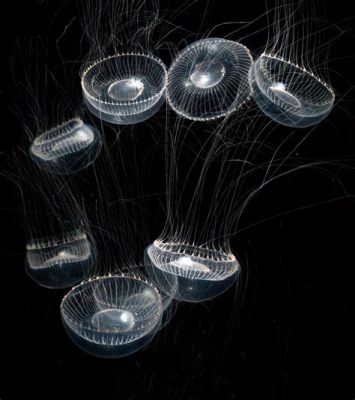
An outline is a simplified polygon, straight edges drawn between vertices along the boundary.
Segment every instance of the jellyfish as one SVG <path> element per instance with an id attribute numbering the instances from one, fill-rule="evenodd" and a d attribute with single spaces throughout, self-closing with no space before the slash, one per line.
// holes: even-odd
<path id="1" fill-rule="evenodd" d="M 253 61 L 249 50 L 239 42 L 216 38 L 209 38 L 194 42 L 183 50 L 173 62 L 168 72 L 166 95 L 168 103 L 179 115 L 192 120 L 212 120 L 227 115 L 241 107 L 252 94 L 248 80 L 248 75 Z"/>
<path id="2" fill-rule="evenodd" d="M 266 54 L 262 54 L 256 61 L 252 68 L 250 75 L 254 98 L 260 109 L 269 117 L 280 124 L 295 128 L 305 128 L 319 123 L 330 113 L 333 107 L 335 99 L 335 95 L 332 89 L 324 82 L 317 77 L 311 72 L 282 58 Z"/>
<path id="3" fill-rule="evenodd" d="M 152 340 L 160 326 L 162 315 L 162 301 L 157 289 L 150 283 L 141 277 L 130 274 L 100 276 L 83 282 L 74 288 L 63 298 L 60 309 L 63 323 L 68 335 L 77 346 L 86 352 L 98 357 L 109 358 L 119 358 L 134 353 L 145 346 Z"/>
<path id="4" fill-rule="evenodd" d="M 55 237 L 38 240 L 33 240 L 27 245 L 26 260 L 26 269 L 29 276 L 41 286 L 49 288 L 68 288 L 86 278 L 91 274 L 96 257 L 94 248 L 90 242 L 86 233 L 80 231 L 69 234 L 65 237 Z"/>
<path id="5" fill-rule="evenodd" d="M 80 118 L 74 118 L 41 134 L 35 138 L 30 148 L 30 154 L 32 158 L 38 166 L 53 173 L 60 174 L 68 174 L 82 170 L 95 161 L 101 149 L 102 144 L 100 132 L 92 126 L 83 122 Z"/>
<path id="6" fill-rule="evenodd" d="M 167 242 L 156 240 L 146 250 L 146 261 L 147 273 L 156 284 L 160 290 L 168 295 L 172 296 L 177 300 L 189 302 L 200 302 L 214 298 L 218 296 L 228 289 L 234 283 L 238 277 L 240 272 L 240 266 L 234 255 L 213 249 L 206 248 L 187 244 Z"/>
<path id="7" fill-rule="evenodd" d="M 87 68 L 82 75 L 81 84 L 85 101 L 90 111 L 99 118 L 108 122 L 120 125 L 127 125 L 139 123 L 153 116 L 160 108 L 164 101 L 164 93 L 166 85 L 166 68 L 161 60 L 150 55 L 138 54 L 118 54 L 93 63 Z"/>

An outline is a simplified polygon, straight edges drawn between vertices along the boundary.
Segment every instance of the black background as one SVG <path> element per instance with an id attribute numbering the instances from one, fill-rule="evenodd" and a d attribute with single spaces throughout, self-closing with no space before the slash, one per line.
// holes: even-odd
<path id="1" fill-rule="evenodd" d="M 349 167 L 336 170 L 336 175 L 348 189 L 349 197 L 339 192 L 336 179 L 323 178 L 309 170 L 296 175 L 290 181 L 277 183 L 253 202 L 244 218 L 251 221 L 303 206 L 342 196 L 340 199 L 279 216 L 243 231 L 238 238 L 239 253 L 246 253 L 249 279 L 243 303 L 233 290 L 211 302 L 196 305 L 182 304 L 170 325 L 160 333 L 151 346 L 131 357 L 119 360 L 99 360 L 83 353 L 72 344 L 62 328 L 59 313 L 59 304 L 64 292 L 50 291 L 39 287 L 28 278 L 24 270 L 24 238 L 15 186 L 1 176 L 0 217 L 0 394 L 1 400 L 26 398 L 51 399 L 279 399 L 355 399 L 354 337 L 353 321 L 355 317 L 354 248 L 355 204 L 355 172 L 351 172 L 352 157 L 355 153 L 354 128 L 354 92 L 348 92 L 355 82 L 355 32 L 350 28 L 355 24 L 351 20 L 341 25 L 346 31 L 332 51 L 332 83 L 342 99 L 328 121 L 322 123 L 302 148 L 303 154 L 316 158 L 339 159 Z M 14 0 L 1 5 L 1 108 L 0 156 L 4 161 L 22 133 L 21 123 L 13 114 L 10 100 L 12 75 L 9 60 L 18 38 L 47 34 L 53 8 L 43 8 L 42 2 Z M 219 0 L 210 4 L 209 20 L 244 20 L 253 18 L 264 10 L 264 2 L 236 2 L 231 18 L 232 2 Z M 355 14 L 355 6 L 344 0 L 323 2 L 329 21 L 336 23 Z M 203 7 L 199 2 L 179 22 L 192 25 Z"/>

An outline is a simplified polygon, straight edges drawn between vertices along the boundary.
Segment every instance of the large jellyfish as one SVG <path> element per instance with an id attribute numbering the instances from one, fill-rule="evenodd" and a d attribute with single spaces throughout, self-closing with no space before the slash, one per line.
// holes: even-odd
<path id="1" fill-rule="evenodd" d="M 213 249 L 179 243 L 170 243 L 157 240 L 147 248 L 145 261 L 148 274 L 162 292 L 172 296 L 178 300 L 190 302 L 200 302 L 214 298 L 218 296 L 228 289 L 236 280 L 240 272 L 240 266 L 234 255 Z"/>
<path id="2" fill-rule="evenodd" d="M 252 63 L 252 57 L 249 50 L 241 44 L 234 41 L 216 38 L 209 38 L 194 42 L 183 50 L 174 61 L 168 71 L 168 75 L 166 95 L 170 105 L 179 115 L 192 120 L 208 120 L 225 116 L 242 106 L 250 96 L 251 92 L 248 80 L 248 76 Z"/>
<path id="3" fill-rule="evenodd" d="M 26 269 L 29 276 L 40 285 L 49 288 L 68 288 L 91 275 L 96 256 L 94 248 L 91 244 L 86 234 L 82 232 L 75 232 L 64 237 L 55 237 L 32 241 L 27 245 L 26 260 Z"/>
<path id="4" fill-rule="evenodd" d="M 63 323 L 68 334 L 75 344 L 83 350 L 97 357 L 114 358 L 124 357 L 139 350 L 152 340 L 160 326 L 163 308 L 161 298 L 156 288 L 147 281 L 132 274 L 121 275 L 103 276 L 86 281 L 75 287 L 63 298 L 60 309 Z"/>
<path id="5" fill-rule="evenodd" d="M 30 147 L 30 154 L 33 160 L 42 168 L 57 174 L 68 174 L 82 170 L 95 161 L 101 149 L 102 144 L 100 132 L 91 125 L 84 123 L 80 118 L 75 118 L 51 129 L 37 136 Z"/>
<path id="6" fill-rule="evenodd" d="M 81 83 L 84 97 L 87 105 L 90 111 L 99 118 L 114 124 L 125 125 L 134 124 L 146 120 L 156 113 L 164 102 L 164 93 L 166 85 L 166 68 L 162 61 L 157 58 L 150 55 L 140 54 L 118 54 L 93 63 L 87 68 L 82 75 Z"/>
<path id="7" fill-rule="evenodd" d="M 311 72 L 279 57 L 266 54 L 262 54 L 256 61 L 253 66 L 251 72 L 251 83 L 255 100 L 262 111 L 273 120 L 284 125 L 296 128 L 302 128 L 311 126 L 316 124 L 323 120 L 330 112 L 333 108 L 335 97 L 333 90 L 324 82 L 317 77 Z"/>

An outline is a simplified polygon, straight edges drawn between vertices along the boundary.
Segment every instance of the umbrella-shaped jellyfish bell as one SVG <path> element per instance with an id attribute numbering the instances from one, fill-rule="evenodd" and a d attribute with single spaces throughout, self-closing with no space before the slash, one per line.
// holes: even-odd
<path id="1" fill-rule="evenodd" d="M 166 85 L 166 68 L 161 60 L 150 55 L 138 54 L 118 54 L 93 63 L 85 70 L 82 76 L 81 82 L 84 98 L 89 109 L 92 113 L 101 119 L 111 123 L 122 125 L 136 124 L 149 118 L 159 110 L 164 100 L 164 93 Z"/>
<path id="2" fill-rule="evenodd" d="M 96 256 L 94 248 L 91 244 L 86 234 L 81 232 L 76 232 L 64 237 L 59 237 L 41 240 L 34 240 L 27 245 L 26 262 L 26 270 L 30 277 L 40 285 L 49 288 L 68 288 L 88 277 L 91 273 Z"/>
<path id="3" fill-rule="evenodd" d="M 133 353 L 140 349 L 150 342 L 155 335 L 160 325 L 162 314 L 162 304 L 160 295 L 154 286 L 140 277 L 132 275 L 114 275 L 99 277 L 85 281 L 72 289 L 63 299 L 61 305 L 61 315 L 64 326 L 69 336 L 78 347 L 87 352 L 98 357 L 115 358 L 123 357 Z"/>
<path id="4" fill-rule="evenodd" d="M 173 297 L 177 300 L 192 302 L 200 302 L 211 299 L 216 297 L 225 291 L 235 282 L 239 275 L 240 271 L 240 266 L 234 255 L 213 249 L 186 244 L 167 242 L 163 242 L 157 240 L 146 249 L 146 258 L 147 271 L 150 277 L 154 276 L 154 281 L 161 291 L 168 294 L 175 290 Z M 175 289 L 175 281 L 177 281 L 177 286 Z"/>
<path id="5" fill-rule="evenodd" d="M 248 79 L 249 73 L 253 61 L 249 50 L 239 42 L 216 38 L 209 38 L 194 42 L 183 50 L 173 62 L 168 72 L 166 96 L 169 103 L 176 113 L 191 120 L 208 120 L 225 116 L 241 107 L 251 95 L 251 91 Z"/>
<path id="6" fill-rule="evenodd" d="M 333 90 L 312 73 L 303 68 L 277 57 L 265 54 L 262 54 L 255 62 L 251 71 L 251 84 L 256 102 L 262 111 L 273 120 L 281 124 L 295 128 L 302 128 L 311 126 L 317 124 L 327 116 L 333 108 L 335 97 Z"/>
<path id="7" fill-rule="evenodd" d="M 51 172 L 59 174 L 67 174 L 82 170 L 95 161 L 101 149 L 102 142 L 100 133 L 97 129 L 90 125 L 85 123 L 79 118 L 75 118 L 53 128 L 37 136 L 30 147 L 30 154 L 32 158 L 38 166 Z"/>

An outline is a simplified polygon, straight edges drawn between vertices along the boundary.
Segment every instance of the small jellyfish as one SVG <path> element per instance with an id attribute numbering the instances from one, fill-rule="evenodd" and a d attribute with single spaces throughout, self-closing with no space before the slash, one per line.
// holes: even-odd
<path id="1" fill-rule="evenodd" d="M 253 92 L 256 103 L 265 114 L 278 123 L 295 128 L 305 128 L 316 124 L 323 120 L 330 112 L 333 108 L 335 97 L 333 90 L 313 74 L 305 69 L 293 64 L 278 57 L 265 54 L 262 54 L 254 64 L 250 75 Z"/>
<path id="2" fill-rule="evenodd" d="M 26 262 L 26 269 L 29 276 L 41 286 L 49 288 L 68 288 L 88 277 L 92 271 L 96 256 L 94 249 L 85 233 L 80 232 L 76 232 L 65 237 L 40 240 L 34 240 L 27 245 Z"/>
<path id="3" fill-rule="evenodd" d="M 120 358 L 136 352 L 152 340 L 160 326 L 162 314 L 162 305 L 161 298 L 156 288 L 146 280 L 133 275 L 116 275 L 112 276 L 103 276 L 88 280 L 73 288 L 63 299 L 61 305 L 61 315 L 64 326 L 69 336 L 78 347 L 94 356 L 108 358 Z"/>
<path id="4" fill-rule="evenodd" d="M 227 115 L 242 106 L 251 95 L 251 90 L 248 78 L 250 69 L 253 61 L 249 50 L 239 42 L 216 38 L 210 38 L 197 41 L 185 48 L 173 62 L 168 71 L 167 87 L 166 92 L 167 101 L 177 114 L 192 120 L 211 120 Z"/>
<path id="5" fill-rule="evenodd" d="M 157 240 L 147 248 L 145 262 L 148 274 L 162 292 L 178 300 L 190 302 L 200 302 L 217 297 L 225 291 L 235 282 L 239 275 L 240 271 L 240 266 L 234 255 L 213 249 L 204 248 L 186 244 L 176 243 L 168 243 Z"/>
<path id="6" fill-rule="evenodd" d="M 120 125 L 125 125 L 136 124 L 149 118 L 155 114 L 160 108 L 164 101 L 164 93 L 166 85 L 166 68 L 162 61 L 150 55 L 138 54 L 118 54 L 96 62 L 89 66 L 82 75 L 81 83 L 85 101 L 90 111 L 99 118 L 108 122 Z"/>
<path id="7" fill-rule="evenodd" d="M 30 147 L 30 154 L 32 158 L 38 166 L 53 173 L 60 174 L 68 174 L 82 170 L 95 161 L 101 149 L 101 136 L 97 129 L 90 125 L 85 123 L 80 118 L 74 118 L 37 136 Z"/>

